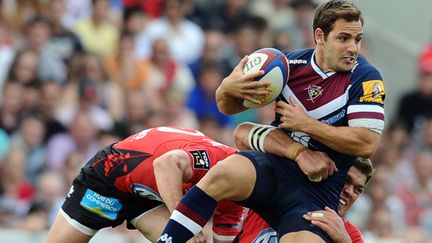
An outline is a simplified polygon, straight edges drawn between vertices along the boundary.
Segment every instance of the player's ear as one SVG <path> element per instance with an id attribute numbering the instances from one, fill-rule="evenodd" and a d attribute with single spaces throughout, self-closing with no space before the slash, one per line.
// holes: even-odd
<path id="1" fill-rule="evenodd" d="M 324 42 L 324 38 L 325 38 L 323 30 L 319 28 L 316 28 L 314 32 L 314 34 L 315 42 L 319 45 L 323 44 Z"/>

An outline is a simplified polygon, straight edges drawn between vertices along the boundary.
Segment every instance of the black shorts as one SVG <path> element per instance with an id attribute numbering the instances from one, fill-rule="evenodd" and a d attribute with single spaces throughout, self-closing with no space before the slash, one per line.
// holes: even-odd
<path id="1" fill-rule="evenodd" d="M 62 206 L 63 212 L 67 214 L 66 219 L 76 228 L 83 226 L 90 228 L 85 230 L 86 234 L 90 235 L 98 230 L 107 227 L 115 227 L 127 220 L 129 228 L 133 228 L 134 223 L 129 224 L 135 219 L 142 214 L 163 204 L 163 202 L 140 197 L 132 193 L 122 192 L 118 190 L 103 178 L 95 173 L 94 169 L 90 165 L 101 156 L 103 156 L 104 151 L 101 151 L 82 168 L 80 174 L 74 179 L 71 190 L 67 196 L 65 201 Z"/>
<path id="2" fill-rule="evenodd" d="M 305 230 L 310 231 L 318 235 L 327 242 L 332 242 L 329 236 L 322 230 L 312 224 L 301 216 L 307 212 L 317 210 L 322 210 L 327 206 L 337 211 L 340 192 L 345 182 L 347 171 L 342 170 L 320 183 L 310 182 L 294 161 L 270 154 L 253 151 L 244 151 L 237 153 L 251 160 L 255 167 L 257 175 L 255 186 L 251 195 L 247 200 L 245 200 L 239 203 L 254 210 L 275 229 L 280 237 L 287 233 Z"/>

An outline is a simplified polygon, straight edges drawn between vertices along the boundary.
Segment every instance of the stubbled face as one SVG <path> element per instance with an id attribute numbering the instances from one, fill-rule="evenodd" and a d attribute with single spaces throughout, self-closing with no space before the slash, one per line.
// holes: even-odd
<path id="1" fill-rule="evenodd" d="M 325 71 L 329 71 L 344 72 L 352 70 L 356 62 L 360 50 L 363 33 L 363 28 L 360 21 L 353 21 L 349 22 L 343 19 L 338 19 L 334 24 L 333 29 L 328 35 L 326 39 L 324 38 L 324 34 L 321 29 L 315 30 L 315 36 L 317 43 L 317 61 L 319 66 Z"/>
<path id="2" fill-rule="evenodd" d="M 351 167 L 349 171 L 348 170 L 348 175 L 344 186 L 340 195 L 339 204 L 339 215 L 344 215 L 347 210 L 352 207 L 354 203 L 360 195 L 364 191 L 367 177 L 355 167 Z"/>

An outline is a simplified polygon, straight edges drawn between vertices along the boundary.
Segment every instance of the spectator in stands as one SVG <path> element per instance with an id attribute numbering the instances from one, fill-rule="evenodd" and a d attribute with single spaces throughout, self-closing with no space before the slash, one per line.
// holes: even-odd
<path id="1" fill-rule="evenodd" d="M 128 93 L 128 94 L 125 98 L 125 113 L 118 121 L 117 119 L 113 129 L 122 137 L 126 137 L 145 129 L 145 123 L 147 111 L 151 108 L 151 104 L 155 101 L 152 96 L 147 96 L 147 94 L 140 91 L 135 90 Z"/>
<path id="2" fill-rule="evenodd" d="M 70 125 L 76 115 L 81 112 L 86 112 L 90 117 L 98 129 L 106 131 L 112 129 L 114 121 L 110 113 L 100 105 L 99 101 L 102 90 L 97 86 L 96 82 L 92 79 L 86 78 L 82 78 L 79 83 L 78 86 L 79 101 L 77 106 L 72 106 L 59 110 L 56 117 L 63 125 L 68 126 Z"/>
<path id="3" fill-rule="evenodd" d="M 45 133 L 44 144 L 54 135 L 58 133 L 65 132 L 66 130 L 65 126 L 61 123 L 55 118 L 55 114 L 58 108 L 59 102 L 61 98 L 63 90 L 62 86 L 57 82 L 51 80 L 43 81 L 39 88 L 39 100 L 38 105 L 35 110 L 38 115 L 42 117 L 45 128 Z"/>
<path id="4" fill-rule="evenodd" d="M 54 135 L 48 142 L 46 146 L 47 162 L 47 169 L 60 170 L 63 168 L 67 156 L 73 151 L 81 153 L 85 160 L 89 159 L 100 147 L 98 139 L 99 130 L 87 112 L 78 112 L 75 116 L 72 122 L 68 127 L 68 132 Z"/>
<path id="5" fill-rule="evenodd" d="M 63 19 L 66 13 L 66 5 L 65 0 L 47 0 L 46 3 L 46 17 L 50 20 L 51 24 L 51 38 L 50 40 L 52 47 L 60 58 L 64 63 L 66 65 L 74 53 L 83 52 L 83 47 L 77 35 L 72 32 L 66 28 L 63 22 Z"/>
<path id="6" fill-rule="evenodd" d="M 65 187 L 70 188 L 72 184 L 73 180 L 79 172 L 81 168 L 85 163 L 86 162 L 83 156 L 80 152 L 76 151 L 73 151 L 67 155 L 63 168 L 61 171 L 61 175 L 64 177 L 65 181 Z"/>
<path id="7" fill-rule="evenodd" d="M 70 186 L 65 184 L 66 182 L 65 178 L 62 176 L 61 172 L 55 171 L 46 170 L 39 176 L 36 185 L 36 196 L 33 202 L 42 204 L 47 210 L 47 219 L 48 219 L 45 223 L 45 229 L 47 229 L 49 225 L 51 225 L 56 215 L 64 200 L 64 199 L 70 188 Z"/>
<path id="8" fill-rule="evenodd" d="M 66 11 L 63 17 L 62 16 L 62 21 L 64 24 L 66 28 L 71 29 L 75 26 L 77 22 L 89 17 L 91 14 L 92 5 L 91 0 L 82 0 L 78 1 L 74 0 L 64 0 L 66 5 Z"/>
<path id="9" fill-rule="evenodd" d="M 397 190 L 397 196 L 401 199 L 405 206 L 405 221 L 408 226 L 419 226 L 423 216 L 428 211 L 432 211 L 432 153 L 426 149 L 417 153 L 412 163 L 412 166 L 414 173 L 410 180 L 405 180 L 401 186 Z"/>
<path id="10" fill-rule="evenodd" d="M 26 86 L 32 86 L 36 85 L 39 81 L 38 76 L 38 66 L 39 56 L 37 52 L 31 49 L 20 49 L 16 54 L 8 73 L 7 80 L 15 82 L 20 83 Z"/>
<path id="11" fill-rule="evenodd" d="M 123 24 L 122 31 L 130 33 L 133 37 L 134 43 L 134 56 L 138 58 L 144 58 L 149 56 L 151 52 L 151 42 L 149 36 L 144 32 L 147 26 L 149 21 L 147 12 L 143 12 L 142 8 L 136 7 L 129 7 L 124 9 L 123 16 Z"/>
<path id="12" fill-rule="evenodd" d="M 115 25 L 108 21 L 108 17 L 110 6 L 109 0 L 92 0 L 92 10 L 91 17 L 81 20 L 77 22 L 74 28 L 74 32 L 78 35 L 86 51 L 97 54 L 102 56 L 106 56 L 114 53 L 115 48 L 117 44 L 119 35 L 119 31 Z"/>
<path id="13" fill-rule="evenodd" d="M 230 117 L 220 112 L 217 106 L 215 96 L 215 92 L 221 81 L 223 77 L 222 69 L 218 65 L 217 63 L 211 63 L 202 63 L 199 74 L 198 78 L 198 83 L 188 96 L 187 106 L 193 111 L 198 119 L 209 116 L 216 118 L 219 123 L 224 127 L 230 127 L 232 121 Z"/>
<path id="14" fill-rule="evenodd" d="M 390 211 L 387 208 L 377 209 L 369 213 L 368 225 L 367 229 L 364 233 L 364 242 L 379 242 L 384 241 L 382 242 L 390 241 L 388 242 L 396 241 L 400 236 L 394 227 L 392 220 L 394 220 Z"/>
<path id="15" fill-rule="evenodd" d="M 202 30 L 199 26 L 185 18 L 185 0 L 165 0 L 163 3 L 163 16 L 149 23 L 146 29 L 145 34 L 149 37 L 150 43 L 155 43 L 157 39 L 166 38 L 164 39 L 169 39 L 168 46 L 173 59 L 185 65 L 192 61 L 197 59 L 201 55 L 204 44 L 204 34 Z M 151 54 L 147 53 L 147 57 Z"/>
<path id="16" fill-rule="evenodd" d="M 148 61 L 143 59 L 137 58 L 134 52 L 135 46 L 134 37 L 132 33 L 128 32 L 122 32 L 118 45 L 116 52 L 112 55 L 105 59 L 106 69 L 108 73 L 109 79 L 119 84 L 125 91 L 144 89 L 149 78 L 149 73 L 150 65 Z"/>
<path id="17" fill-rule="evenodd" d="M 32 108 L 37 104 L 38 97 L 38 93 L 37 88 L 41 81 L 38 78 L 38 69 L 39 57 L 38 53 L 31 49 L 20 49 L 17 53 L 11 66 L 9 70 L 8 77 L 6 82 L 13 82 L 21 84 L 23 88 L 23 93 L 20 99 L 23 99 L 23 109 L 27 109 Z"/>
<path id="18" fill-rule="evenodd" d="M 164 125 L 170 126 L 185 127 L 195 129 L 199 128 L 198 120 L 194 112 L 186 106 L 186 101 L 189 95 L 174 89 L 170 89 L 163 98 L 164 103 L 163 107 L 166 117 L 168 123 Z"/>
<path id="19" fill-rule="evenodd" d="M 52 23 L 49 19 L 39 15 L 37 15 L 29 20 L 26 24 L 24 29 L 25 37 L 25 47 L 36 51 L 39 56 L 38 68 L 37 77 L 40 79 L 45 79 L 50 78 L 59 82 L 64 83 L 66 79 L 66 67 L 64 63 L 63 58 L 60 51 L 53 44 L 52 39 Z"/>
<path id="20" fill-rule="evenodd" d="M 91 86 L 80 86 L 80 84 L 87 84 L 92 83 L 95 88 L 95 96 L 93 100 L 93 105 L 98 107 L 97 110 L 101 110 L 101 113 L 110 113 L 102 116 L 106 116 L 107 120 L 97 124 L 101 125 L 103 129 L 110 129 L 112 124 L 112 119 L 117 119 L 123 112 L 124 104 L 123 100 L 124 94 L 119 84 L 110 80 L 99 56 L 92 54 L 87 54 L 83 55 L 79 55 L 73 58 L 71 64 L 71 70 L 69 80 L 66 86 L 59 110 L 59 114 L 67 114 L 67 110 L 72 110 L 72 111 L 82 105 L 85 97 L 90 98 L 89 96 L 81 96 L 85 93 L 81 93 L 78 91 L 86 91 L 79 88 L 89 87 Z M 70 116 L 66 116 L 67 119 L 58 117 L 59 120 L 66 124 L 70 121 Z M 92 117 L 98 121 L 103 118 Z M 88 80 L 85 82 L 82 80 Z"/>
<path id="21" fill-rule="evenodd" d="M 289 26 L 293 18 L 294 13 L 288 3 L 288 0 L 270 0 L 272 1 L 264 0 L 257 0 L 252 2 L 250 9 L 252 13 L 258 16 L 265 18 L 269 23 L 269 29 L 273 32 L 283 29 Z"/>
<path id="22" fill-rule="evenodd" d="M 18 148 L 25 153 L 25 163 L 26 177 L 32 184 L 36 183 L 37 178 L 44 168 L 45 166 L 45 152 L 43 144 L 43 140 L 45 135 L 45 127 L 41 117 L 35 115 L 29 114 L 24 117 L 20 123 L 19 128 L 11 137 L 11 147 L 15 147 Z"/>
<path id="23" fill-rule="evenodd" d="M 421 123 L 424 118 L 432 115 L 432 108 L 431 110 L 432 102 L 432 46 L 428 46 L 421 52 L 418 58 L 418 66 L 419 80 L 418 87 L 414 90 L 407 93 L 401 98 L 398 109 L 397 116 L 400 120 L 406 123 L 408 131 L 411 132 L 416 126 L 421 127 Z"/>
<path id="24" fill-rule="evenodd" d="M 202 25 L 204 29 L 214 28 L 219 30 L 228 35 L 234 34 L 237 30 L 251 15 L 248 11 L 248 0 L 225 0 L 223 1 L 217 1 L 212 5 L 210 4 L 207 9 L 203 14 L 202 19 Z"/>
<path id="25" fill-rule="evenodd" d="M 146 89 L 151 89 L 157 91 L 159 91 L 162 96 L 170 89 L 175 89 L 185 94 L 187 94 L 195 85 L 193 77 L 189 69 L 183 64 L 173 59 L 169 45 L 167 40 L 163 38 L 155 39 L 152 46 L 152 54 L 150 58 L 150 76 L 149 74 L 150 87 L 146 85 Z"/>
<path id="26" fill-rule="evenodd" d="M 66 194 L 67 190 L 65 186 L 65 178 L 62 177 L 60 173 L 53 171 L 45 171 L 37 178 L 35 197 L 31 204 L 28 212 L 24 218 L 18 223 L 17 228 L 23 229 L 27 231 L 35 232 L 36 233 L 48 229 L 52 223 L 61 204 Z"/>
<path id="27" fill-rule="evenodd" d="M 196 82 L 198 82 L 198 78 L 201 66 L 205 63 L 218 63 L 222 69 L 223 74 L 226 75 L 231 71 L 230 66 L 227 66 L 223 61 L 227 46 L 227 42 L 226 37 L 223 32 L 218 30 L 214 29 L 212 30 L 207 30 L 205 33 L 205 42 L 202 54 L 199 58 L 195 60 L 188 65 L 194 77 Z"/>
<path id="28" fill-rule="evenodd" d="M 6 133 L 10 135 L 18 129 L 18 126 L 21 119 L 24 106 L 24 101 L 22 98 L 24 95 L 24 88 L 22 84 L 14 82 L 7 82 L 4 86 L 2 90 L 0 112 L 0 128 L 4 130 Z"/>
<path id="29" fill-rule="evenodd" d="M 33 185 L 28 180 L 26 177 L 25 159 L 25 152 L 18 148 L 11 148 L 5 160 L 0 163 L 0 226 L 5 227 L 11 227 L 15 226 L 19 219 L 23 217 L 27 212 L 30 206 L 31 201 L 33 198 L 35 193 Z"/>
<path id="30" fill-rule="evenodd" d="M 7 75 L 10 65 L 11 65 L 14 58 L 15 53 L 14 44 L 13 33 L 10 28 L 9 24 L 8 24 L 4 18 L 3 20 L 0 14 L 0 90 L 2 89 L 4 82 L 6 82 Z"/>
<path id="31" fill-rule="evenodd" d="M 12 26 L 16 30 L 21 30 L 27 21 L 34 17 L 38 15 L 42 12 L 43 6 L 42 1 L 39 0 L 31 1 L 20 0 L 16 1 L 9 1 L 5 0 L 3 4 L 4 4 L 4 16 Z"/>
<path id="32" fill-rule="evenodd" d="M 291 37 L 292 48 L 295 49 L 309 48 L 314 46 L 314 41 L 311 28 L 313 20 L 315 8 L 318 6 L 313 0 L 290 0 L 289 4 L 293 10 L 294 18 L 290 25 L 283 30 L 289 33 L 290 39 Z"/>

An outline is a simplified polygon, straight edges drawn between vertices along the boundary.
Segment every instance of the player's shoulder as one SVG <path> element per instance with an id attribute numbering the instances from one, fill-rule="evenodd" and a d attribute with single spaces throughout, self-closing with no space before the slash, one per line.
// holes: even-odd
<path id="1" fill-rule="evenodd" d="M 283 52 L 288 59 L 288 62 L 290 66 L 295 65 L 305 65 L 310 63 L 312 56 L 314 52 L 314 49 L 300 49 L 298 50 L 283 51 Z"/>
<path id="2" fill-rule="evenodd" d="M 366 58 L 362 55 L 359 55 L 357 59 L 357 63 L 356 64 L 351 72 L 351 78 L 353 82 L 362 82 L 372 80 L 378 80 L 383 81 L 383 78 L 379 70 L 374 66 L 368 62 Z"/>

